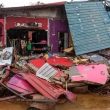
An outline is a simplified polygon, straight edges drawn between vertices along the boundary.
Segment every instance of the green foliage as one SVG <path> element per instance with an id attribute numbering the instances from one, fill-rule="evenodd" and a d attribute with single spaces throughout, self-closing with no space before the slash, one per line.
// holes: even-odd
<path id="1" fill-rule="evenodd" d="M 5 7 L 4 6 L 1 2 L 0 7 L 1 8 Z"/>
<path id="2" fill-rule="evenodd" d="M 39 1 L 38 1 L 34 3 L 31 2 L 30 5 L 38 5 L 45 4 L 43 2 Z"/>
<path id="3" fill-rule="evenodd" d="M 36 5 L 37 4 L 45 4 L 43 2 L 37 1 Z"/>

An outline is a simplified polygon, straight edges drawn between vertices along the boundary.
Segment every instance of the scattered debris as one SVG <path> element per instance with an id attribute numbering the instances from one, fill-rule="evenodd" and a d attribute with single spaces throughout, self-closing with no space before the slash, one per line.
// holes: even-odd
<path id="1" fill-rule="evenodd" d="M 68 58 L 66 57 L 59 57 L 53 56 L 52 58 L 48 58 L 47 63 L 49 63 L 51 65 L 56 66 L 60 66 L 69 67 L 73 65 L 72 61 Z"/>
<path id="2" fill-rule="evenodd" d="M 65 94 L 65 90 L 62 89 L 58 87 L 56 87 L 52 85 L 48 82 L 44 80 L 37 77 L 35 76 L 37 75 L 31 74 L 22 74 L 22 75 L 33 87 L 43 95 L 46 97 L 50 99 L 57 99 L 60 95 Z"/>
<path id="3" fill-rule="evenodd" d="M 58 72 L 47 63 L 45 63 L 36 73 L 37 76 L 44 79 L 48 81 L 50 81 L 50 78 L 54 77 Z"/>
<path id="4" fill-rule="evenodd" d="M 12 89 L 18 92 L 23 93 L 27 92 L 34 91 L 34 88 L 25 80 L 19 75 L 16 75 L 14 76 L 8 81 L 7 86 Z"/>
<path id="5" fill-rule="evenodd" d="M 1 51 L 0 52 L 0 65 L 4 65 L 9 64 L 10 65 L 12 63 L 13 55 L 12 56 L 13 52 L 13 47 L 8 47 L 6 48 Z"/>
<path id="6" fill-rule="evenodd" d="M 102 64 L 98 64 L 100 65 L 86 65 L 88 66 L 84 65 L 80 65 L 76 66 L 76 69 L 74 69 L 78 71 L 75 71 L 75 76 L 74 73 L 73 71 L 73 76 L 70 78 L 74 81 L 87 81 L 100 84 L 105 84 L 107 82 L 108 74 L 107 68 L 106 65 Z"/>
<path id="7" fill-rule="evenodd" d="M 73 93 L 84 93 L 91 92 L 104 93 L 109 94 L 109 90 L 110 90 L 109 86 L 110 84 L 109 80 L 110 76 L 110 67 L 109 63 L 104 62 L 105 60 L 109 62 L 110 59 L 105 58 L 103 55 L 94 54 L 77 56 L 71 57 L 59 57 L 54 54 L 55 55 L 49 55 L 48 57 L 44 54 L 42 54 L 42 57 L 36 56 L 29 58 L 23 57 L 18 60 L 12 60 L 14 57 L 13 52 L 13 48 L 8 48 L 9 52 L 8 50 L 7 52 L 7 48 L 3 50 L 4 54 L 3 53 L 4 58 L 1 56 L 3 58 L 2 61 L 10 60 L 9 64 L 5 63 L 1 63 L 0 70 L 0 76 L 1 80 L 0 81 L 1 87 L 9 90 L 13 95 L 8 94 L 10 95 L 7 97 L 2 97 L 1 96 L 0 101 L 7 101 L 5 100 L 14 101 L 23 101 L 32 102 L 32 107 L 36 107 L 40 109 L 43 107 L 46 108 L 50 108 L 54 106 L 55 106 L 56 102 L 65 102 L 66 100 L 67 99 L 73 102 L 75 102 L 76 98 L 76 94 Z"/>

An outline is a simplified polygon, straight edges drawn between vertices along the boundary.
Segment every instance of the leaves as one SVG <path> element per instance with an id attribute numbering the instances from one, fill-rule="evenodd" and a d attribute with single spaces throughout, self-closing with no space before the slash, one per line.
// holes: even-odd
<path id="1" fill-rule="evenodd" d="M 45 4 L 43 2 L 39 1 L 35 2 L 37 3 L 32 3 L 31 1 L 30 5 L 32 6 L 33 5 L 38 5 Z"/>
<path id="2" fill-rule="evenodd" d="M 0 7 L 1 8 L 5 7 L 4 6 L 1 2 Z"/>

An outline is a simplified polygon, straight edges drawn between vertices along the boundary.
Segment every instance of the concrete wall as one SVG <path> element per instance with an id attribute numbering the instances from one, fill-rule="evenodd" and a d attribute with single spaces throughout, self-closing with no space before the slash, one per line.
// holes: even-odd
<path id="1" fill-rule="evenodd" d="M 46 18 L 51 18 L 62 19 L 66 19 L 66 16 L 64 8 L 48 8 L 44 9 L 38 9 L 34 10 L 36 9 L 32 10 L 33 9 L 27 10 L 13 10 L 5 12 L 5 15 L 8 16 L 12 16 L 27 17 L 31 17 Z"/>
<path id="2" fill-rule="evenodd" d="M 30 22 L 33 22 L 42 23 L 42 27 L 37 29 L 41 29 L 48 30 L 48 19 L 46 18 L 33 18 L 19 17 L 14 17 L 10 16 L 12 17 L 7 17 L 6 20 L 6 30 L 10 29 L 11 28 L 15 28 L 15 23 L 26 23 L 26 24 Z"/>
<path id="3" fill-rule="evenodd" d="M 53 20 L 48 21 L 50 22 L 48 25 L 47 20 L 45 23 L 43 22 L 44 25 L 48 27 L 44 29 L 48 29 L 46 30 L 50 29 L 48 33 L 48 36 L 49 40 L 48 40 L 51 45 L 53 45 L 53 47 L 52 51 L 54 52 L 58 52 L 58 45 L 57 45 L 56 44 L 58 44 L 58 35 L 58 31 L 63 31 L 67 32 L 68 30 L 68 25 L 66 20 L 66 16 L 65 12 L 66 14 L 64 7 L 55 7 L 51 8 L 46 8 L 38 9 L 22 10 L 15 10 L 13 7 L 13 10 L 8 10 L 0 14 L 3 14 L 6 18 L 6 27 L 4 24 L 5 28 L 4 33 L 5 35 L 5 31 L 11 27 L 12 29 L 14 26 L 14 22 L 18 22 L 21 23 L 21 22 L 25 23 L 26 20 L 22 20 L 19 18 L 16 17 L 26 18 L 26 16 L 28 20 L 28 18 L 33 19 L 39 19 L 43 18 L 52 19 L 57 19 L 53 21 Z M 3 39 L 4 43 L 6 39 L 6 35 Z M 53 35 L 54 31 L 54 26 L 55 28 L 55 35 Z M 55 39 L 57 41 L 55 41 L 51 39 Z M 57 46 L 55 47 L 55 45 Z M 59 21 L 60 20 L 62 21 Z"/>

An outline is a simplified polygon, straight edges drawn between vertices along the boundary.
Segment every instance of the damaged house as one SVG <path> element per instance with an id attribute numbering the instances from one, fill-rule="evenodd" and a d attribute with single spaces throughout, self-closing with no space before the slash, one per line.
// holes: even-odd
<path id="1" fill-rule="evenodd" d="M 27 52 L 25 51 L 22 53 L 21 49 L 25 47 L 28 40 L 29 39 L 31 40 L 33 49 L 34 52 L 39 53 L 45 52 L 45 48 L 48 46 L 51 46 L 51 52 L 54 53 L 63 52 L 65 48 L 66 49 L 72 46 L 74 49 L 76 55 L 92 52 L 105 49 L 110 47 L 110 16 L 106 9 L 105 8 L 103 2 L 57 2 L 59 3 L 44 4 L 40 5 L 28 6 L 21 7 L 3 8 L 0 11 L 0 40 L 2 45 L 12 46 L 17 48 L 17 49 L 20 54 L 24 54 Z"/>
<path id="2" fill-rule="evenodd" d="M 22 54 L 20 50 L 24 47 L 19 45 L 21 45 L 21 43 L 25 45 L 29 38 L 32 42 L 33 51 L 39 53 L 45 52 L 44 49 L 47 45 L 51 46 L 51 49 L 52 53 L 55 53 L 60 51 L 59 46 L 59 39 L 62 39 L 63 41 L 63 49 L 68 48 L 69 46 L 69 29 L 64 8 L 64 2 L 60 2 L 56 3 L 47 4 L 31 6 L 18 7 L 6 8 L 2 8 L 0 12 L 1 13 L 0 24 L 1 22 L 0 29 L 1 39 L 1 43 L 4 45 L 16 47 L 19 53 Z"/>
<path id="3" fill-rule="evenodd" d="M 64 103 L 67 99 L 77 105 L 75 105 L 70 106 L 70 102 L 68 103 L 71 109 L 75 106 L 78 108 L 80 107 L 85 109 L 86 106 L 83 106 L 83 104 L 77 103 L 77 97 L 75 93 L 91 93 L 94 95 L 87 101 L 90 106 L 91 100 L 97 93 L 102 100 L 103 106 L 103 98 L 101 94 L 107 94 L 107 96 L 110 96 L 110 48 L 110 29 L 110 14 L 104 6 L 103 2 L 59 2 L 57 3 L 45 4 L 30 6 L 19 7 L 5 8 L 0 8 L 0 45 L 5 45 L 8 47 L 0 51 L 0 76 L 1 94 L 0 101 L 21 101 L 32 102 L 28 110 L 32 110 L 31 107 L 38 108 L 41 110 L 48 109 L 53 110 L 56 104 L 56 102 L 60 103 Z M 27 54 L 26 45 L 29 40 L 30 40 L 32 44 L 32 49 L 34 53 L 45 53 L 45 54 L 34 55 L 25 57 L 19 56 Z M 55 54 L 47 53 L 45 49 L 50 46 L 52 53 L 75 52 L 76 56 L 66 56 L 66 57 L 61 54 Z M 14 94 L 9 94 L 9 97 L 3 97 L 7 96 L 7 90 Z M 14 48 L 20 55 L 16 55 L 15 51 L 13 52 Z M 86 102 L 85 98 L 86 96 L 85 94 L 82 102 Z M 99 50 L 103 50 L 106 49 L 102 54 Z M 101 100 L 95 100 L 99 102 L 101 106 Z M 91 54 L 86 54 L 86 53 L 94 52 Z M 4 88 L 6 91 L 6 96 L 4 90 Z M 96 50 L 98 52 L 94 53 Z M 79 100 L 83 98 L 78 98 Z M 106 107 L 104 104 L 104 109 Z M 97 108 L 97 106 L 94 107 Z"/>

